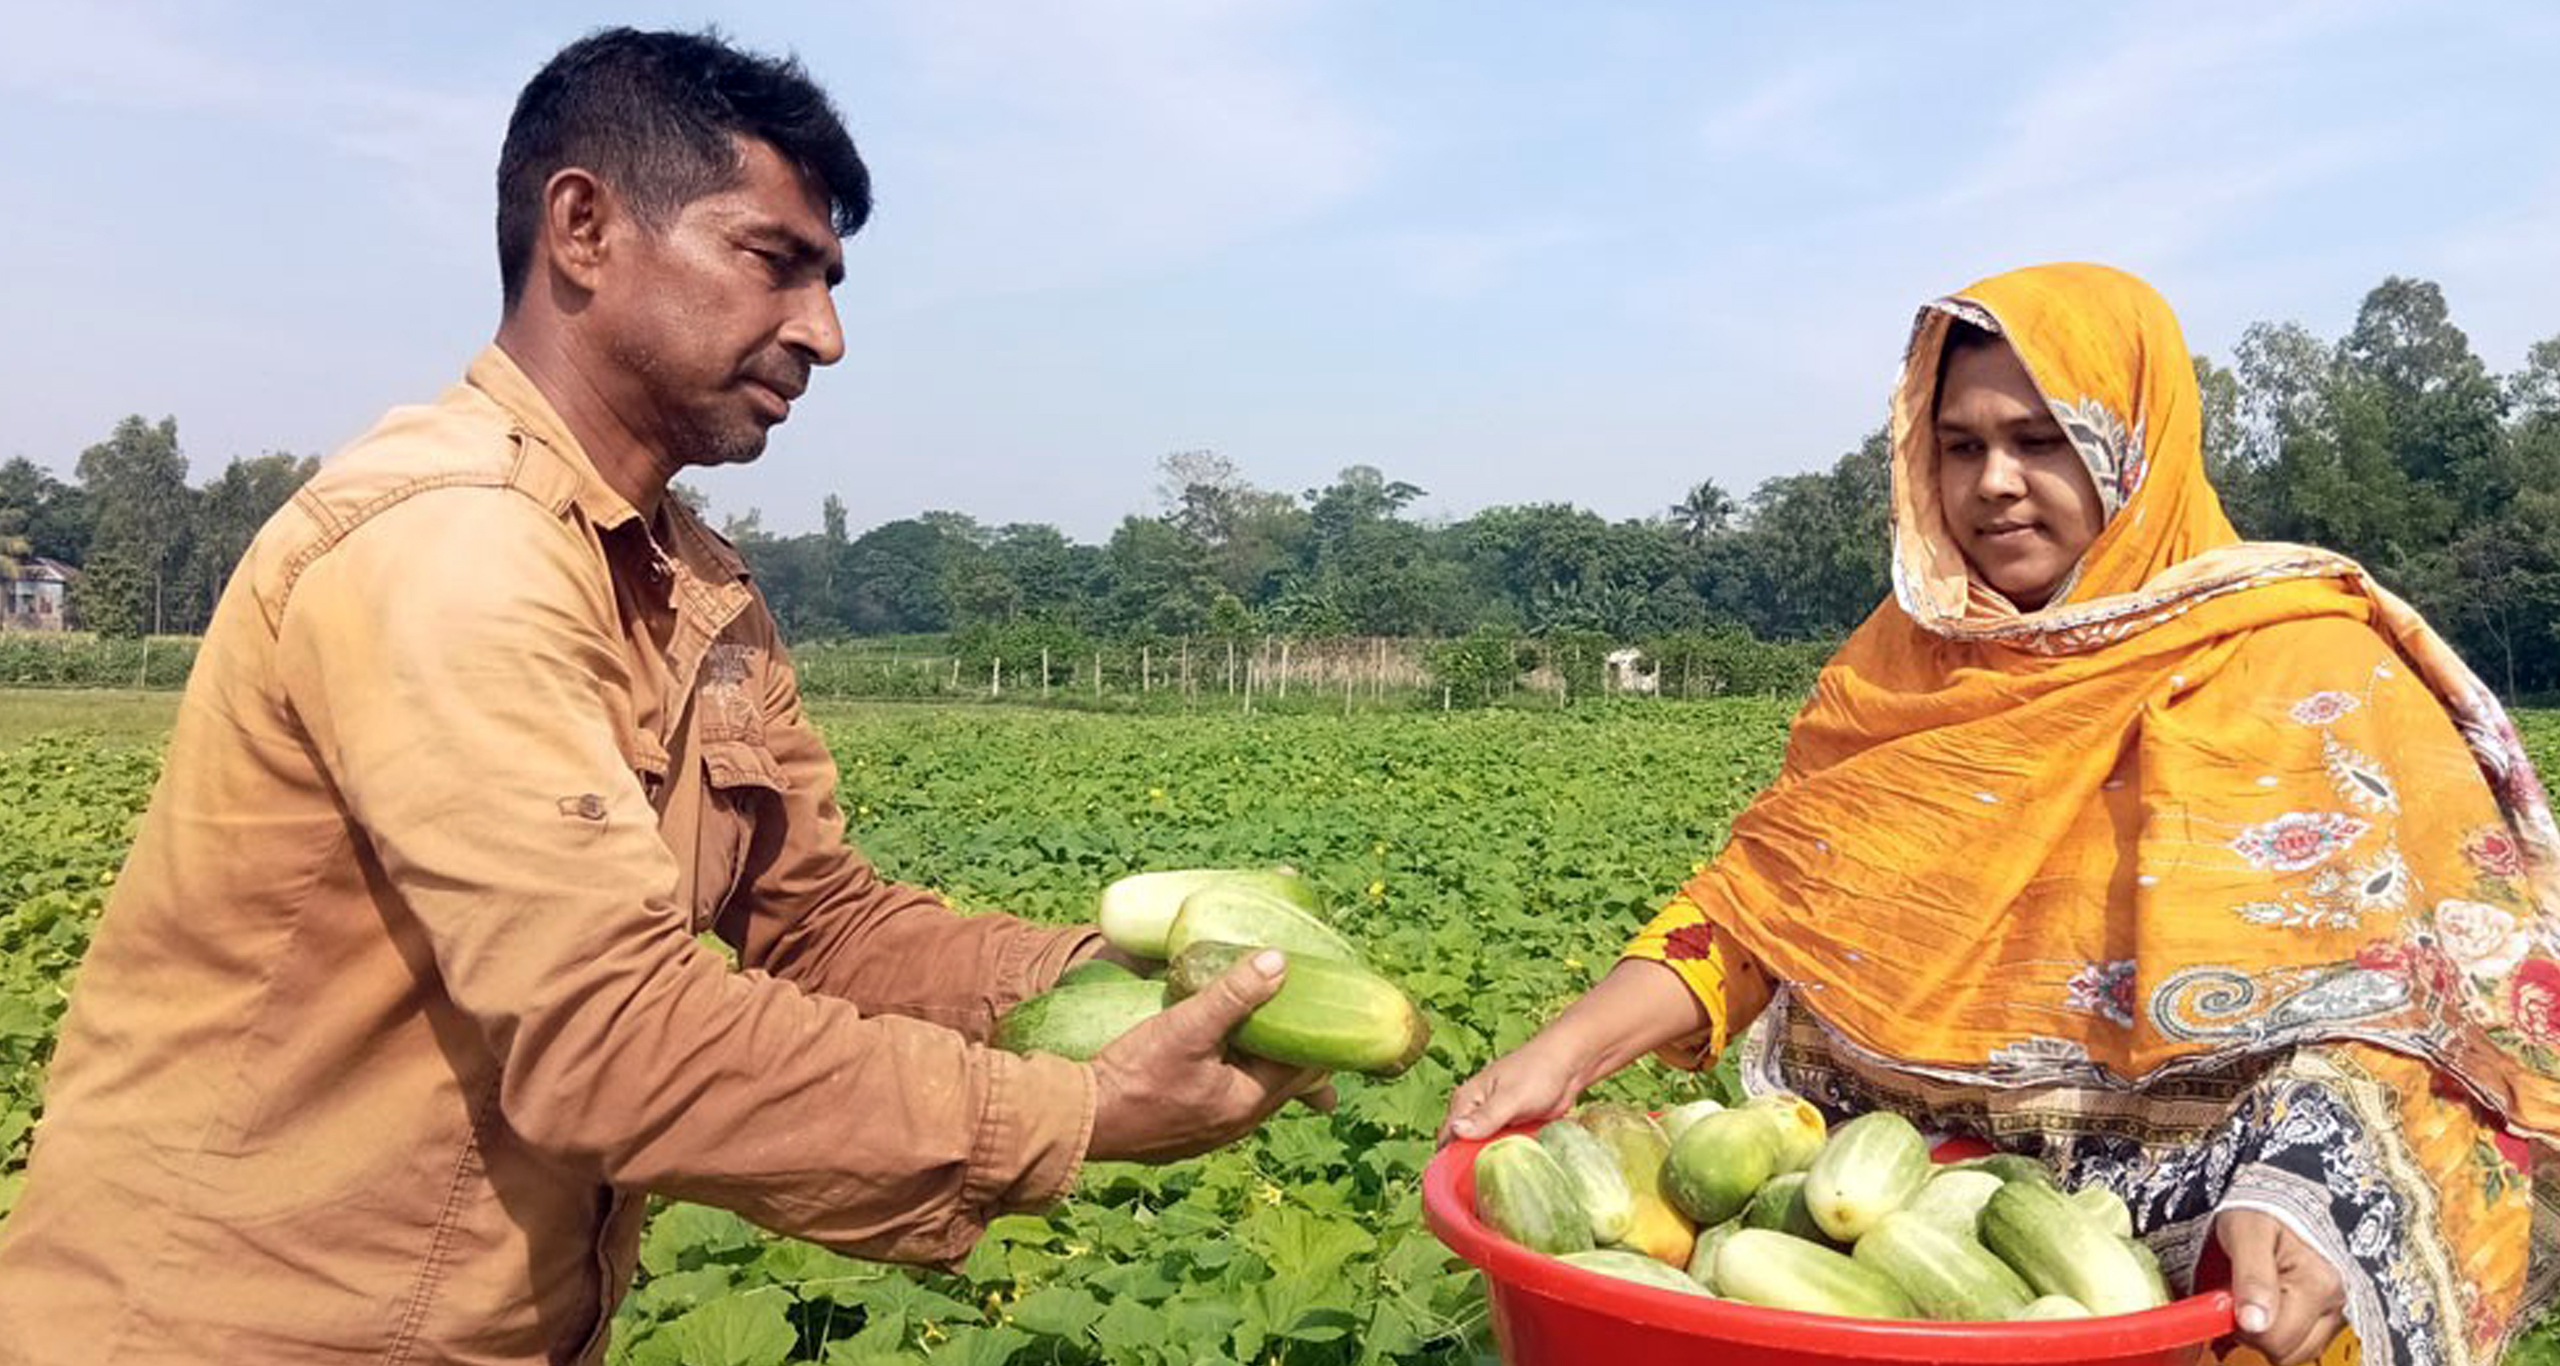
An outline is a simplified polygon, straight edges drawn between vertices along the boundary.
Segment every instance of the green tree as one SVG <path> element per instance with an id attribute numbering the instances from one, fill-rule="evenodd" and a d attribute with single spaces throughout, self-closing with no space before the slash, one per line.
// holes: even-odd
<path id="1" fill-rule="evenodd" d="M 85 493 L 78 485 L 62 481 L 23 456 L 0 465 L 0 510 L 15 512 L 21 520 L 20 532 L 29 540 L 30 554 L 77 565 L 85 561 L 95 518 Z"/>
<path id="2" fill-rule="evenodd" d="M 1747 526 L 1732 539 L 1736 553 L 1710 564 L 1719 579 L 1701 585 L 1701 597 L 1722 606 L 1764 638 L 1834 637 L 1852 628 L 1877 606 L 1890 590 L 1888 574 L 1891 534 L 1889 438 L 1880 429 L 1826 472 L 1773 478 L 1762 483 L 1751 496 Z"/>
<path id="3" fill-rule="evenodd" d="M 1165 519 L 1131 516 L 1124 519 L 1104 550 L 1102 619 L 1109 628 L 1128 636 L 1176 635 L 1200 632 L 1209 624 L 1212 606 L 1221 590 L 1210 563 L 1207 547 L 1196 537 Z"/>
<path id="4" fill-rule="evenodd" d="M 2536 343 L 2529 349 L 2525 367 L 2507 380 L 2507 399 L 2511 415 L 2518 423 L 2531 423 L 2538 420 L 2560 419 L 2560 335 Z"/>
<path id="5" fill-rule="evenodd" d="M 219 477 L 205 486 L 198 500 L 199 518 L 185 581 L 198 603 L 192 617 L 197 622 L 208 621 L 232 573 L 258 531 L 320 467 L 316 458 L 274 452 L 257 457 L 233 460 Z"/>
<path id="6" fill-rule="evenodd" d="M 26 520 L 24 512 L 16 508 L 0 507 L 0 580 L 14 580 L 24 574 L 24 560 L 33 557 L 33 542 L 22 531 Z"/>
<path id="7" fill-rule="evenodd" d="M 2219 494 L 2226 512 L 2245 537 L 2273 520 L 2262 503 L 2266 493 L 2262 470 L 2253 462 L 2242 419 L 2242 385 L 2237 371 L 2216 365 L 2209 357 L 2199 354 L 2192 359 L 2199 390 L 2202 449 L 2207 477 Z"/>
<path id="8" fill-rule="evenodd" d="M 168 630 L 172 611 L 185 611 L 171 593 L 190 552 L 195 508 L 173 417 L 152 425 L 137 415 L 122 420 L 106 440 L 85 450 L 78 460 L 77 474 L 97 510 L 91 559 L 112 558 L 131 570 L 102 578 L 94 573 L 83 611 L 97 629 Z M 110 606 L 105 596 L 124 593 L 126 601 Z"/>
<path id="9" fill-rule="evenodd" d="M 2448 524 L 2455 515 L 2493 515 L 2517 490 L 2498 478 L 2496 464 L 2506 396 L 2451 318 L 2440 288 L 2434 283 L 2394 276 L 2367 294 L 2353 328 L 2340 345 L 2341 373 L 2368 388 L 2377 409 L 2385 447 L 2407 477 L 2409 488 L 2429 503 L 2451 506 L 2424 510 L 2427 525 Z"/>
<path id="10" fill-rule="evenodd" d="M 954 556 L 970 547 L 965 534 L 977 524 L 956 513 L 927 513 L 920 517 L 883 523 L 854 538 L 844 550 L 841 590 L 844 604 L 843 625 L 857 635 L 942 631 L 950 627 L 950 617 L 943 584 L 945 572 Z"/>

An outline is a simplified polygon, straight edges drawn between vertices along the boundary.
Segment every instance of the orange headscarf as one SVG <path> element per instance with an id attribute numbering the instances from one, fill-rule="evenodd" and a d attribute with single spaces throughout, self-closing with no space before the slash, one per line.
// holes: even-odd
<path id="1" fill-rule="evenodd" d="M 2560 928 L 2541 908 L 2560 905 L 2560 844 L 2531 767 L 2495 699 L 2419 617 L 2343 557 L 2307 547 L 2239 542 L 2204 474 L 2193 363 L 2167 305 L 2139 279 L 2096 265 L 2051 265 L 1993 277 L 1922 310 L 1894 399 L 1895 594 L 1843 645 L 1795 724 L 1780 779 L 1739 819 L 1720 858 L 1684 888 L 1685 899 L 1832 1028 L 1884 1057 L 1995 1083 L 2134 1081 L 2198 1061 L 2324 1039 L 2362 1039 L 2436 1062 L 2524 1130 L 2560 1133 Z M 1964 318 L 2007 339 L 2091 471 L 2109 520 L 2050 604 L 2026 613 L 1971 577 L 1939 514 L 1932 410 L 1949 319 Z"/>

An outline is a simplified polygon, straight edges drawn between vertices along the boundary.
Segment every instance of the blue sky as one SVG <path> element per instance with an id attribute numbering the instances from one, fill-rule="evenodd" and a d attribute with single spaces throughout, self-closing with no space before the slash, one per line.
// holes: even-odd
<path id="1" fill-rule="evenodd" d="M 2293 320 L 2335 337 L 2366 290 L 2393 272 L 2437 280 L 2489 365 L 2505 371 L 2560 324 L 2560 7 L 2544 3 L 1770 4 L 1329 0 L 921 0 L 909 3 L 327 5 L 8 1 L 0 57 L 0 448 L 64 471 L 125 412 L 175 415 L 198 480 L 238 453 L 334 450 L 390 405 L 433 395 L 495 327 L 490 174 L 514 89 L 559 44 L 600 23 L 721 27 L 748 47 L 795 51 L 835 95 L 876 174 L 880 212 L 850 247 L 840 302 L 851 344 L 754 467 L 696 476 L 720 513 L 761 507 L 768 529 L 813 530 L 826 492 L 844 495 L 857 527 L 938 507 L 1101 538 L 1123 513 L 1152 509 L 1161 454 L 1213 447 L 1260 485 L 1298 491 L 1362 462 L 1428 489 L 1421 513 L 1454 518 L 1495 503 L 1568 500 L 1617 518 L 1657 513 L 1700 477 L 1741 493 L 1766 476 L 1824 465 L 1876 425 L 1913 306 L 1996 269 L 2046 259 L 2101 259 L 2151 278 L 2182 314 L 2192 347 L 2221 357 L 2252 320 Z"/>

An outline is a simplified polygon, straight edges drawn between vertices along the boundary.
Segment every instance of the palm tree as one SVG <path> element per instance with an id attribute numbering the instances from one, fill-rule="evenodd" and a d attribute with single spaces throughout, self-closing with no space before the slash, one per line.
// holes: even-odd
<path id="1" fill-rule="evenodd" d="M 1699 545 L 1729 529 L 1737 505 L 1713 479 L 1697 483 L 1682 501 L 1670 510 L 1684 541 L 1691 545 Z"/>

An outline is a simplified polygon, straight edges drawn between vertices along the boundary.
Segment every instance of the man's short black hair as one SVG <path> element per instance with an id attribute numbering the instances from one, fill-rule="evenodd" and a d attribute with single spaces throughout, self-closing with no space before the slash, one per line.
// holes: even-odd
<path id="1" fill-rule="evenodd" d="M 509 122 L 497 172 L 497 234 L 504 305 L 513 309 L 532 267 L 548 182 L 561 168 L 578 167 L 592 172 L 624 198 L 646 227 L 661 228 L 690 201 L 736 183 L 744 167 L 734 136 L 761 138 L 824 187 L 839 238 L 858 232 L 872 210 L 868 172 L 830 99 L 794 59 L 774 59 L 734 49 L 716 33 L 649 32 L 619 27 L 598 31 L 563 48 L 523 87 Z"/>

